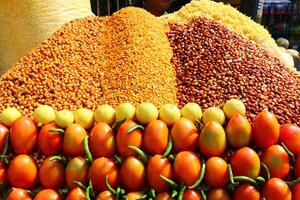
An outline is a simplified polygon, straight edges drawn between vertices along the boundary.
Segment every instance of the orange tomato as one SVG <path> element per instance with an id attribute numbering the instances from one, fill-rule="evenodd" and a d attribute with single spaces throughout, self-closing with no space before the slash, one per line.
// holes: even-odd
<path id="1" fill-rule="evenodd" d="M 196 127 L 192 121 L 188 119 L 184 118 L 180 118 L 179 120 L 175 122 L 171 130 L 171 135 L 173 143 L 173 149 L 175 152 L 186 151 L 192 151 L 196 149 L 198 137 L 198 131 Z"/>
<path id="2" fill-rule="evenodd" d="M 64 184 L 65 179 L 64 166 L 61 161 L 57 160 L 50 160 L 51 157 L 47 157 L 43 162 L 39 170 L 39 181 L 44 188 L 51 189 L 57 189 L 63 186 Z"/>
<path id="3" fill-rule="evenodd" d="M 84 148 L 84 139 L 87 135 L 86 131 L 85 130 L 81 125 L 77 124 L 72 124 L 68 126 L 64 134 L 63 147 L 64 155 L 71 157 L 83 156 L 85 155 Z"/>
<path id="4" fill-rule="evenodd" d="M 44 126 L 43 126 L 40 131 L 39 133 L 38 140 L 38 145 L 39 149 L 44 155 L 49 156 L 58 154 L 62 149 L 63 143 L 63 134 L 54 132 L 50 132 L 51 129 L 55 129 L 60 128 L 55 124 L 48 124 Z"/>
<path id="5" fill-rule="evenodd" d="M 2 184 L 6 183 L 6 169 L 4 164 L 0 161 L 0 184 Z"/>
<path id="6" fill-rule="evenodd" d="M 252 129 L 252 133 L 254 141 L 257 147 L 264 149 L 276 144 L 277 144 L 279 137 L 280 130 L 279 128 L 279 124 L 274 114 L 266 110 L 264 110 L 257 115 L 253 122 Z"/>
<path id="7" fill-rule="evenodd" d="M 29 189 L 34 187 L 37 181 L 38 175 L 37 168 L 34 162 L 30 156 L 26 155 L 17 155 L 11 162 L 8 168 L 7 173 L 8 182 L 9 182 L 11 186 L 25 189 Z"/>
<path id="8" fill-rule="evenodd" d="M 279 145 L 272 145 L 274 146 L 270 146 L 262 155 L 262 160 L 267 166 L 270 172 L 271 177 L 277 177 L 283 179 L 285 179 L 287 176 L 290 170 L 289 157 L 287 153 L 284 149 L 284 148 Z"/>
<path id="9" fill-rule="evenodd" d="M 211 186 L 212 187 L 224 187 L 229 177 L 228 172 L 228 168 L 227 164 L 222 158 L 218 157 L 210 157 L 206 162 L 206 169 L 204 179 L 207 185 Z"/>
<path id="10" fill-rule="evenodd" d="M 107 124 L 102 122 L 98 122 L 93 128 L 90 134 L 89 144 L 90 150 L 92 154 L 95 158 L 103 157 L 112 158 L 115 154 L 115 143 L 114 134 L 112 128 Z"/>
<path id="11" fill-rule="evenodd" d="M 36 124 L 30 119 L 25 117 L 21 117 L 16 120 L 13 123 L 10 130 L 10 138 L 12 146 L 16 154 L 31 154 L 34 149 L 36 145 L 38 136 L 38 130 Z"/>
<path id="12" fill-rule="evenodd" d="M 200 193 L 198 191 L 194 190 L 193 190 L 187 189 L 189 190 L 185 190 L 183 196 L 183 200 L 200 200 L 202 199 Z"/>
<path id="13" fill-rule="evenodd" d="M 78 187 L 73 189 L 68 193 L 68 194 L 66 198 L 66 200 L 86 200 L 86 198 L 85 191 L 84 191 Z"/>
<path id="14" fill-rule="evenodd" d="M 227 192 L 224 189 L 220 188 L 216 188 L 211 190 L 210 190 L 207 195 L 207 200 L 229 200 L 231 199 Z"/>
<path id="15" fill-rule="evenodd" d="M 135 130 L 128 134 L 127 133 L 128 130 L 134 126 L 137 125 L 136 123 L 130 120 L 128 120 L 121 125 L 117 133 L 116 137 L 117 149 L 120 156 L 125 158 L 131 156 L 137 155 L 137 153 L 133 150 L 127 147 L 130 146 L 135 146 L 139 148 L 141 148 L 142 144 L 142 131 L 138 129 Z"/>
<path id="16" fill-rule="evenodd" d="M 4 126 L 1 124 L 0 125 L 0 152 L 2 152 L 2 150 L 3 150 L 7 135 L 9 134 L 9 130 Z"/>
<path id="17" fill-rule="evenodd" d="M 292 196 L 291 197 L 291 192 L 288 185 L 281 179 L 277 178 L 272 178 L 265 183 L 261 193 L 262 197 L 266 198 L 268 200 L 291 200 Z"/>
<path id="18" fill-rule="evenodd" d="M 230 162 L 232 167 L 233 174 L 236 176 L 247 176 L 254 179 L 259 175 L 260 171 L 260 161 L 259 157 L 255 151 L 248 147 L 244 147 L 235 152 L 235 153 L 232 157 Z"/>
<path id="19" fill-rule="evenodd" d="M 173 177 L 173 173 L 172 166 L 170 162 L 167 158 L 162 158 L 162 156 L 160 155 L 155 155 L 149 159 L 147 167 L 147 178 L 149 186 L 157 192 L 163 192 L 168 190 L 169 189 L 169 185 L 164 182 L 165 181 L 161 179 L 161 175 L 170 179 L 174 178 Z"/>
<path id="20" fill-rule="evenodd" d="M 45 190 L 40 190 L 42 191 L 38 192 L 34 199 L 35 200 L 60 200 L 62 199 L 59 194 L 55 191 L 51 189 L 43 189 Z"/>
<path id="21" fill-rule="evenodd" d="M 172 198 L 170 194 L 166 192 L 162 192 L 162 193 L 157 194 L 155 198 L 155 200 L 174 200 L 176 199 Z"/>
<path id="22" fill-rule="evenodd" d="M 32 199 L 28 192 L 27 192 L 23 189 L 17 188 L 13 188 L 9 195 L 8 196 L 6 200 L 32 200 Z"/>
<path id="23" fill-rule="evenodd" d="M 154 120 L 149 123 L 146 128 L 145 131 L 143 138 L 143 142 L 144 148 L 148 153 L 153 154 L 163 154 L 167 147 L 168 141 L 168 137 L 169 133 L 167 125 L 162 121 L 160 120 Z"/>
<path id="24" fill-rule="evenodd" d="M 142 197 L 143 194 L 140 192 L 131 192 L 126 195 L 127 199 L 128 200 L 136 200 L 141 197 Z"/>
<path id="25" fill-rule="evenodd" d="M 251 185 L 247 184 L 243 184 L 239 186 L 238 187 L 234 192 L 233 196 L 233 200 L 260 200 L 261 198 L 259 191 L 254 187 Z"/>
<path id="26" fill-rule="evenodd" d="M 95 199 L 98 200 L 115 200 L 115 196 L 110 192 L 106 190 L 107 191 L 104 191 L 98 194 L 97 198 Z"/>
<path id="27" fill-rule="evenodd" d="M 294 174 L 296 177 L 300 177 L 300 156 L 298 157 L 297 158 L 294 164 Z"/>
<path id="28" fill-rule="evenodd" d="M 65 177 L 68 188 L 73 189 L 77 187 L 77 185 L 73 183 L 74 180 L 77 181 L 81 182 L 82 184 L 86 185 L 88 181 L 87 179 L 88 177 L 88 173 L 89 167 L 87 162 L 85 158 L 81 157 L 75 157 L 69 161 L 66 167 L 65 173 Z"/>
<path id="29" fill-rule="evenodd" d="M 190 186 L 192 185 L 196 182 L 199 177 L 201 169 L 201 162 L 197 155 L 193 152 L 189 151 L 182 151 L 176 155 L 173 166 L 173 168 L 176 179 L 180 184 L 182 181 L 185 185 Z"/>
<path id="30" fill-rule="evenodd" d="M 282 141 L 290 151 L 299 156 L 300 156 L 300 127 L 297 126 L 293 124 L 285 124 L 280 127 L 280 135 L 279 139 L 281 143 Z"/>
<path id="31" fill-rule="evenodd" d="M 138 191 L 144 186 L 146 179 L 146 170 L 142 162 L 138 159 L 132 156 L 130 156 L 123 161 L 120 171 L 120 178 L 122 185 L 126 190 L 131 191 Z"/>
<path id="32" fill-rule="evenodd" d="M 92 182 L 93 187 L 96 191 L 100 191 L 107 190 L 106 186 L 105 185 L 105 179 L 107 174 L 108 176 L 108 183 L 114 188 L 118 186 L 119 180 L 119 172 L 118 168 L 115 163 L 111 160 L 107 158 L 102 157 L 93 161 L 93 162 L 89 169 L 89 175 L 88 173 L 89 178 Z"/>
<path id="33" fill-rule="evenodd" d="M 300 183 L 298 183 L 294 185 L 292 189 L 292 200 L 299 200 L 300 198 Z"/>

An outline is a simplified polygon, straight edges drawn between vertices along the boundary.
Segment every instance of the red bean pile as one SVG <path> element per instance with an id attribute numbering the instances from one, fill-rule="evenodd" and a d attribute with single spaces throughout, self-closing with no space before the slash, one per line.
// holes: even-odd
<path id="1" fill-rule="evenodd" d="M 181 106 L 188 102 L 195 102 L 201 105 L 203 109 L 213 106 L 222 106 L 226 100 L 232 97 L 240 98 L 246 104 L 248 111 L 248 117 L 252 118 L 262 109 L 267 108 L 276 115 L 280 123 L 285 123 L 290 122 L 300 125 L 300 79 L 299 75 L 289 71 L 274 57 L 253 43 L 216 22 L 205 18 L 198 18 L 193 21 L 185 25 L 169 24 L 170 28 L 168 35 L 173 51 L 173 55 L 172 62 L 176 68 L 178 89 L 178 98 Z"/>

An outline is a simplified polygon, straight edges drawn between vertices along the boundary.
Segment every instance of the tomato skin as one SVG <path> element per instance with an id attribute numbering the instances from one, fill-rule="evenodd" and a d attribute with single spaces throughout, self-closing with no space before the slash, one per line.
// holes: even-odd
<path id="1" fill-rule="evenodd" d="M 131 132 L 132 133 L 127 134 L 128 129 L 138 124 L 130 120 L 128 120 L 121 125 L 117 133 L 116 137 L 117 149 L 120 156 L 125 158 L 130 156 L 134 156 L 138 154 L 133 150 L 127 147 L 130 146 L 135 146 L 139 148 L 143 147 L 142 146 L 142 131 L 138 129 Z"/>
<path id="2" fill-rule="evenodd" d="M 185 185 L 190 186 L 194 184 L 195 182 L 199 177 L 201 169 L 201 162 L 197 155 L 193 152 L 189 151 L 182 151 L 176 155 L 173 166 L 174 174 L 176 178 L 176 179 L 179 183 L 183 182 Z"/>
<path id="3" fill-rule="evenodd" d="M 144 148 L 148 153 L 153 154 L 160 154 L 162 155 L 166 149 L 167 148 L 168 140 L 169 133 L 167 125 L 162 121 L 160 120 L 154 120 L 149 123 L 146 128 L 143 137 L 143 142 Z"/>
<path id="4" fill-rule="evenodd" d="M 123 188 L 129 191 L 139 191 L 144 186 L 146 179 L 146 170 L 142 162 L 138 159 L 132 156 L 130 156 L 123 161 L 120 171 L 120 177 Z"/>
<path id="5" fill-rule="evenodd" d="M 300 183 L 298 183 L 294 185 L 292 191 L 292 200 L 299 200 L 300 198 Z"/>
<path id="6" fill-rule="evenodd" d="M 269 169 L 271 177 L 275 177 L 279 178 L 284 179 L 286 178 L 290 170 L 289 157 L 287 153 L 284 149 L 284 148 L 279 145 L 274 145 L 272 146 L 271 146 L 263 153 L 262 158 L 262 162 L 264 162 L 267 166 Z"/>
<path id="7" fill-rule="evenodd" d="M 4 164 L 0 161 L 0 184 L 6 183 L 7 179 L 6 174 L 6 169 Z"/>
<path id="8" fill-rule="evenodd" d="M 220 188 L 215 188 L 211 190 L 210 190 L 207 195 L 207 200 L 229 200 L 231 199 L 227 192 L 224 189 Z"/>
<path id="9" fill-rule="evenodd" d="M 31 157 L 27 155 L 17 155 L 11 162 L 8 168 L 7 173 L 8 182 L 9 182 L 11 186 L 25 189 L 29 189 L 34 187 L 37 181 L 38 177 L 37 167 Z"/>
<path id="10" fill-rule="evenodd" d="M 3 150 L 7 135 L 9 134 L 9 132 L 8 128 L 7 128 L 1 124 L 0 125 L 0 150 L 2 153 L 2 149 Z"/>
<path id="11" fill-rule="evenodd" d="M 51 157 L 47 157 L 43 162 L 39 170 L 39 174 L 38 172 L 39 177 L 39 181 L 44 188 L 51 189 L 57 189 L 61 187 L 63 187 L 65 178 L 64 167 L 64 166 L 61 161 L 57 160 L 50 160 Z"/>
<path id="12" fill-rule="evenodd" d="M 224 130 L 222 126 L 218 123 L 214 121 L 210 121 L 205 124 L 199 137 L 199 141 L 198 146 L 200 150 L 201 155 L 202 155 L 208 158 L 211 157 L 215 156 L 219 156 L 223 154 L 225 152 L 227 144 L 226 143 L 226 135 Z"/>
<path id="13" fill-rule="evenodd" d="M 72 159 L 71 159 L 68 163 L 65 170 L 65 177 L 68 188 L 73 189 L 77 187 L 77 185 L 73 183 L 73 179 L 74 180 L 78 181 L 85 185 L 87 184 L 88 174 L 89 167 L 87 162 L 85 158 L 81 157 L 76 157 Z"/>
<path id="14" fill-rule="evenodd" d="M 261 199 L 259 191 L 254 187 L 248 184 L 243 184 L 239 186 L 238 187 L 234 192 L 233 199 L 234 200 L 259 200 Z"/>
<path id="15" fill-rule="evenodd" d="M 114 195 L 110 192 L 106 190 L 107 191 L 104 191 L 98 194 L 98 195 L 96 199 L 97 200 L 115 200 L 115 199 Z"/>
<path id="16" fill-rule="evenodd" d="M 291 200 L 291 192 L 288 185 L 282 180 L 278 178 L 272 178 L 266 182 L 262 190 L 261 195 L 268 200 Z"/>
<path id="17" fill-rule="evenodd" d="M 262 149 L 267 148 L 273 145 L 277 144 L 279 137 L 279 132 L 280 134 L 279 124 L 274 114 L 266 110 L 264 110 L 257 115 L 253 122 L 252 129 L 252 133 L 254 141 L 257 147 Z"/>
<path id="18" fill-rule="evenodd" d="M 230 161 L 233 173 L 236 176 L 247 176 L 254 179 L 259 175 L 260 171 L 260 161 L 259 157 L 255 151 L 248 147 L 244 147 L 235 152 L 236 153 L 232 156 L 231 161 Z"/>
<path id="19" fill-rule="evenodd" d="M 191 120 L 184 118 L 180 118 L 180 119 L 176 121 L 171 130 L 171 135 L 173 143 L 173 149 L 175 152 L 186 151 L 194 151 L 196 148 L 199 134 L 197 129 L 193 122 Z"/>
<path id="20" fill-rule="evenodd" d="M 164 192 L 168 190 L 169 189 L 169 185 L 164 182 L 161 178 L 160 175 L 162 175 L 170 179 L 174 178 L 173 177 L 173 171 L 172 166 L 170 162 L 167 158 L 162 158 L 162 156 L 160 155 L 155 155 L 149 159 L 147 167 L 147 178 L 150 188 L 154 189 L 157 192 Z"/>
<path id="21" fill-rule="evenodd" d="M 51 132 L 48 130 L 60 128 L 55 124 L 48 124 L 44 126 L 43 126 L 40 131 L 39 133 L 38 140 L 38 147 L 39 149 L 44 155 L 49 156 L 58 154 L 62 149 L 63 143 L 63 134 L 54 132 Z"/>
<path id="22" fill-rule="evenodd" d="M 16 120 L 13 123 L 10 130 L 10 138 L 13 149 L 14 150 L 16 154 L 27 154 L 29 155 L 34 149 L 36 145 L 38 137 L 38 130 L 36 124 L 29 118 L 25 117 L 21 117 Z"/>
<path id="23" fill-rule="evenodd" d="M 172 198 L 170 194 L 166 192 L 162 192 L 162 193 L 157 194 L 155 198 L 155 200 L 174 200 L 176 199 Z"/>
<path id="24" fill-rule="evenodd" d="M 228 171 L 228 166 L 226 162 L 226 161 L 219 157 L 210 157 L 206 162 L 206 169 L 204 179 L 207 185 L 213 187 L 223 187 L 227 184 L 226 183 L 229 178 Z"/>
<path id="25" fill-rule="evenodd" d="M 32 200 L 31 196 L 23 189 L 17 188 L 13 188 L 12 192 L 10 192 L 10 193 L 6 200 Z"/>
<path id="26" fill-rule="evenodd" d="M 83 156 L 85 155 L 84 148 L 84 139 L 87 135 L 86 131 L 85 130 L 81 125 L 77 124 L 70 124 L 65 131 L 64 135 L 63 146 L 64 155 L 71 157 Z"/>
<path id="27" fill-rule="evenodd" d="M 300 157 L 297 157 L 297 158 L 294 164 L 294 174 L 296 177 L 300 177 Z"/>
<path id="28" fill-rule="evenodd" d="M 62 199 L 59 194 L 55 191 L 51 189 L 45 189 L 41 191 L 37 193 L 37 194 L 34 199 L 35 200 L 62 200 Z"/>
<path id="29" fill-rule="evenodd" d="M 84 191 L 78 187 L 73 189 L 68 193 L 68 194 L 66 198 L 66 200 L 86 200 L 86 198 L 85 191 Z"/>
<path id="30" fill-rule="evenodd" d="M 89 178 L 92 182 L 93 188 L 97 191 L 102 191 L 107 190 L 107 189 L 105 185 L 105 178 L 107 174 L 108 176 L 108 181 L 110 185 L 114 188 L 118 186 L 119 180 L 119 172 L 118 168 L 115 163 L 111 160 L 107 158 L 103 157 L 102 157 L 93 161 L 92 165 L 90 166 L 88 174 Z"/>
<path id="31" fill-rule="evenodd" d="M 300 127 L 297 126 L 292 124 L 285 124 L 280 127 L 280 139 L 279 137 L 280 142 L 283 142 L 289 150 L 295 154 L 295 155 L 300 156 Z"/>
<path id="32" fill-rule="evenodd" d="M 107 124 L 102 122 L 98 122 L 93 128 L 90 134 L 89 143 L 90 150 L 92 154 L 95 158 L 103 157 L 112 158 L 115 154 L 116 149 L 115 144 L 114 134 L 112 128 Z"/>
<path id="33" fill-rule="evenodd" d="M 131 192 L 126 195 L 127 199 L 128 200 L 136 200 L 141 197 L 142 197 L 143 194 L 139 192 Z"/>
<path id="34" fill-rule="evenodd" d="M 186 191 L 185 189 L 183 196 L 183 200 L 201 200 L 201 196 L 199 192 L 195 190 L 193 190 L 187 189 Z"/>

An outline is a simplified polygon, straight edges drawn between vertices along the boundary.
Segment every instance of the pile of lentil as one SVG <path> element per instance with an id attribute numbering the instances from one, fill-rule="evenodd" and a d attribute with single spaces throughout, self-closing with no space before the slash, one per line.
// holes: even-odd
<path id="1" fill-rule="evenodd" d="M 267 108 L 277 116 L 280 123 L 289 122 L 300 125 L 300 77 L 283 67 L 279 60 L 272 56 L 266 51 L 258 46 L 215 21 L 204 18 L 198 18 L 186 25 L 170 24 L 170 31 L 168 35 L 173 51 L 173 55 L 172 62 L 176 68 L 178 88 L 178 99 L 181 106 L 188 102 L 195 102 L 201 105 L 203 109 L 213 106 L 222 106 L 225 101 L 232 97 L 241 98 L 246 105 L 248 110 L 248 116 L 251 118 L 263 109 Z"/>

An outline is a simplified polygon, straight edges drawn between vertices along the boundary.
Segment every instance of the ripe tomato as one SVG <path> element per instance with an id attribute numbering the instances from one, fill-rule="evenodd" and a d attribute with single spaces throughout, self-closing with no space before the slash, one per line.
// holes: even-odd
<path id="1" fill-rule="evenodd" d="M 149 123 L 146 128 L 145 131 L 143 138 L 144 149 L 149 153 L 152 154 L 163 154 L 167 147 L 168 141 L 168 137 L 169 133 L 167 125 L 162 121 L 160 120 L 154 120 Z"/>
<path id="2" fill-rule="evenodd" d="M 65 173 L 65 177 L 68 188 L 73 189 L 77 187 L 77 185 L 73 183 L 74 179 L 76 181 L 78 181 L 85 185 L 87 184 L 88 173 L 89 167 L 87 162 L 85 158 L 81 157 L 75 157 L 69 161 L 66 167 Z"/>
<path id="3" fill-rule="evenodd" d="M 251 126 L 249 122 L 246 117 L 240 114 L 241 113 L 235 113 L 231 118 L 226 127 L 226 134 L 228 142 L 232 147 L 237 149 L 240 148 L 247 146 L 248 146 L 251 140 Z"/>
<path id="4" fill-rule="evenodd" d="M 67 128 L 64 135 L 63 147 L 64 155 L 71 157 L 82 156 L 86 155 L 85 154 L 84 149 L 84 139 L 87 135 L 86 131 L 85 130 L 81 125 L 77 124 L 72 124 L 67 127 Z"/>
<path id="5" fill-rule="evenodd" d="M 239 186 L 238 187 L 234 192 L 233 199 L 234 200 L 259 200 L 261 199 L 259 191 L 254 187 L 253 186 L 246 183 L 247 184 L 243 184 Z"/>
<path id="6" fill-rule="evenodd" d="M 162 193 L 157 194 L 155 198 L 155 200 L 174 200 L 176 199 L 172 198 L 170 194 L 166 192 L 162 192 Z"/>
<path id="7" fill-rule="evenodd" d="M 133 191 L 138 191 L 144 186 L 146 179 L 146 170 L 142 162 L 138 159 L 132 156 L 130 156 L 123 161 L 120 171 L 120 177 L 122 185 L 126 190 Z"/>
<path id="8" fill-rule="evenodd" d="M 108 176 L 108 183 L 114 188 L 118 186 L 119 180 L 119 172 L 118 168 L 115 163 L 111 160 L 107 158 L 103 157 L 102 157 L 93 161 L 93 162 L 89 169 L 89 175 L 88 173 L 89 178 L 92 182 L 93 187 L 96 191 L 100 191 L 107 190 L 107 189 L 105 185 L 105 179 L 107 174 Z"/>
<path id="9" fill-rule="evenodd" d="M 204 179 L 207 185 L 208 185 L 212 187 L 224 187 L 229 177 L 228 172 L 228 167 L 226 161 L 219 157 L 210 157 L 206 162 L 206 169 Z"/>
<path id="10" fill-rule="evenodd" d="M 261 195 L 268 200 L 291 200 L 292 196 L 291 197 L 291 192 L 288 185 L 282 180 L 278 178 L 272 178 L 266 182 L 262 190 Z"/>
<path id="11" fill-rule="evenodd" d="M 259 157 L 255 151 L 248 147 L 244 147 L 235 152 L 235 153 L 232 157 L 230 162 L 232 167 L 233 174 L 236 176 L 247 176 L 254 179 L 259 175 L 260 169 L 260 161 Z"/>
<path id="12" fill-rule="evenodd" d="M 32 200 L 32 199 L 29 193 L 27 192 L 23 189 L 17 188 L 13 188 L 9 195 L 8 196 L 6 200 Z"/>
<path id="13" fill-rule="evenodd" d="M 77 188 L 72 189 L 68 194 L 66 198 L 66 200 L 86 200 L 85 190 L 84 192 L 81 188 L 77 187 Z"/>
<path id="14" fill-rule="evenodd" d="M 142 144 L 142 131 L 138 129 L 135 130 L 128 134 L 127 133 L 128 130 L 132 127 L 138 124 L 130 120 L 128 120 L 121 125 L 118 131 L 116 136 L 117 148 L 118 152 L 121 157 L 127 157 L 137 155 L 137 153 L 133 150 L 127 147 L 130 146 L 135 146 L 139 148 L 141 148 Z"/>
<path id="15" fill-rule="evenodd" d="M 168 190 L 169 186 L 169 185 L 165 183 L 165 181 L 161 179 L 161 175 L 170 179 L 174 178 L 173 177 L 173 173 L 172 166 L 170 162 L 167 158 L 162 158 L 162 156 L 160 155 L 155 155 L 149 159 L 147 167 L 147 179 L 150 187 L 156 191 L 157 192 L 163 192 Z"/>
<path id="16" fill-rule="evenodd" d="M 173 166 L 173 168 L 176 179 L 180 184 L 182 181 L 185 185 L 190 186 L 192 185 L 196 182 L 199 177 L 201 169 L 201 162 L 197 155 L 193 152 L 189 151 L 182 151 L 176 155 Z"/>
<path id="17" fill-rule="evenodd" d="M 6 169 L 4 164 L 0 161 L 0 184 L 2 184 L 6 183 Z"/>
<path id="18" fill-rule="evenodd" d="M 294 174 L 296 177 L 300 177 L 300 156 L 298 156 L 294 164 Z"/>
<path id="19" fill-rule="evenodd" d="M 131 192 L 126 195 L 127 199 L 128 200 L 136 200 L 143 196 L 144 195 L 140 192 Z"/>
<path id="20" fill-rule="evenodd" d="M 199 192 L 195 190 L 193 190 L 187 189 L 186 191 L 185 189 L 183 196 L 183 200 L 201 200 L 201 196 Z"/>
<path id="21" fill-rule="evenodd" d="M 43 126 L 40 131 L 39 133 L 38 140 L 38 145 L 39 149 L 44 155 L 49 156 L 58 154 L 62 149 L 63 143 L 63 134 L 55 132 L 50 132 L 51 129 L 55 129 L 60 128 L 55 124 L 48 124 L 44 126 Z"/>
<path id="22" fill-rule="evenodd" d="M 224 189 L 220 188 L 216 188 L 211 190 L 210 190 L 207 195 L 207 200 L 229 200 L 231 199 L 227 192 Z"/>
<path id="23" fill-rule="evenodd" d="M 115 196 L 110 192 L 106 190 L 107 191 L 104 191 L 98 194 L 97 198 L 95 199 L 98 200 L 115 200 Z"/>
<path id="24" fill-rule="evenodd" d="M 218 123 L 214 121 L 210 121 L 205 124 L 199 137 L 199 142 L 198 146 L 202 155 L 209 158 L 209 157 L 218 156 L 222 155 L 225 152 L 226 148 L 226 135 L 222 126 Z"/>
<path id="25" fill-rule="evenodd" d="M 57 160 L 50 160 L 51 157 L 47 157 L 43 162 L 39 170 L 39 181 L 44 188 L 51 189 L 57 189 L 63 186 L 64 184 L 65 176 L 64 169 L 65 171 L 64 166 L 61 161 Z"/>
<path id="26" fill-rule="evenodd" d="M 98 122 L 93 128 L 90 134 L 89 144 L 90 150 L 92 154 L 95 158 L 104 157 L 111 158 L 114 156 L 115 152 L 115 143 L 114 134 L 112 128 L 107 124 L 102 122 Z"/>
<path id="27" fill-rule="evenodd" d="M 284 148 L 279 145 L 272 145 L 274 146 L 270 146 L 263 154 L 262 157 L 262 161 L 266 164 L 269 169 L 271 177 L 275 177 L 279 178 L 284 179 L 286 178 L 289 172 L 290 166 L 289 161 L 289 157 L 287 153 L 284 149 Z"/>
<path id="28" fill-rule="evenodd" d="M 8 182 L 9 182 L 11 186 L 25 189 L 29 189 L 35 186 L 36 182 L 37 182 L 38 174 L 36 166 L 34 162 L 30 156 L 26 155 L 17 155 L 11 162 L 8 168 L 7 174 Z"/>
<path id="29" fill-rule="evenodd" d="M 25 117 L 21 117 L 14 121 L 10 130 L 10 138 L 13 149 L 14 149 L 15 153 L 20 154 L 31 154 L 34 149 L 36 145 L 38 136 L 38 130 L 36 124 L 30 119 Z"/>
<path id="30" fill-rule="evenodd" d="M 279 137 L 279 124 L 274 114 L 266 110 L 263 111 L 257 115 L 253 122 L 252 129 L 253 138 L 255 143 L 257 147 L 264 149 L 276 144 L 277 144 Z"/>
<path id="31" fill-rule="evenodd" d="M 3 150 L 7 135 L 9 134 L 9 130 L 4 126 L 1 124 L 0 125 L 0 152 L 2 152 L 2 150 Z"/>
<path id="32" fill-rule="evenodd" d="M 292 191 L 292 200 L 299 200 L 300 198 L 300 183 L 298 183 L 294 185 Z"/>
<path id="33" fill-rule="evenodd" d="M 58 193 L 54 190 L 50 189 L 43 189 L 45 190 L 40 190 L 42 191 L 38 192 L 34 199 L 35 200 L 60 200 L 62 199 Z"/>
<path id="34" fill-rule="evenodd" d="M 280 142 L 283 142 L 290 151 L 299 156 L 300 156 L 300 127 L 297 126 L 292 124 L 285 124 L 280 127 L 280 139 L 279 137 Z"/>
<path id="35" fill-rule="evenodd" d="M 173 149 L 175 152 L 186 151 L 192 151 L 196 149 L 198 137 L 198 131 L 196 127 L 192 121 L 188 119 L 184 118 L 180 118 L 180 119 L 176 121 L 171 130 L 171 135 L 173 143 Z"/>

